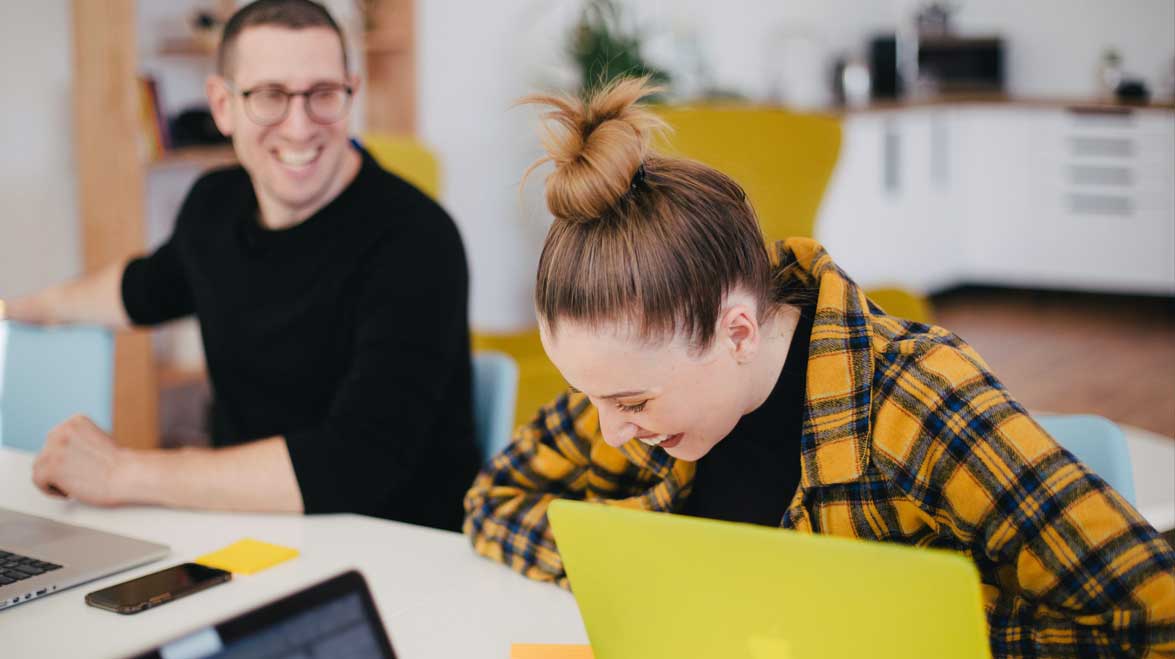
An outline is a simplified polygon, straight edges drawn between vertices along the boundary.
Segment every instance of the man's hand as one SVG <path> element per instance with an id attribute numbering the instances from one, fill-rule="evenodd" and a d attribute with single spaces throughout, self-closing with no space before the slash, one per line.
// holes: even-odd
<path id="1" fill-rule="evenodd" d="M 49 433 L 44 447 L 33 465 L 33 479 L 36 486 L 47 494 L 68 497 L 87 503 L 102 506 L 112 506 L 127 503 L 116 492 L 120 471 L 126 462 L 128 450 L 117 446 L 114 441 L 87 417 L 75 416 L 52 429 Z"/>
<path id="2" fill-rule="evenodd" d="M 98 506 L 137 504 L 188 508 L 264 512 L 303 513 L 304 505 L 284 437 L 276 436 L 225 448 L 186 448 L 171 450 L 142 450 L 120 447 L 87 417 L 75 416 L 50 431 L 45 446 L 33 465 L 33 481 L 38 488 L 47 494 L 67 497 Z"/>

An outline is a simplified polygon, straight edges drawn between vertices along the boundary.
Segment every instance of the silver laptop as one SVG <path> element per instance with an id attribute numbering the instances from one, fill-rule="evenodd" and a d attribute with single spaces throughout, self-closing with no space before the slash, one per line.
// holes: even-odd
<path id="1" fill-rule="evenodd" d="M 0 610 L 49 594 L 162 558 L 170 552 L 167 546 L 59 522 L 0 508 Z"/>

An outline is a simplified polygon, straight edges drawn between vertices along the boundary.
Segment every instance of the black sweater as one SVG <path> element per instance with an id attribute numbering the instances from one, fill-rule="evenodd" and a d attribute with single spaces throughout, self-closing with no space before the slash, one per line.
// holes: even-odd
<path id="1" fill-rule="evenodd" d="M 220 447 L 277 435 L 285 436 L 307 513 L 353 512 L 456 530 L 462 521 L 462 497 L 478 467 L 472 436 L 471 371 L 467 319 L 468 273 L 460 235 L 448 215 L 422 192 L 382 169 L 365 153 L 356 179 L 333 201 L 302 223 L 280 231 L 260 227 L 256 199 L 249 176 L 239 167 L 210 173 L 195 183 L 180 211 L 173 235 L 154 254 L 131 261 L 122 278 L 122 295 L 127 312 L 135 324 L 152 325 L 195 313 L 199 320 L 214 397 L 212 442 Z"/>

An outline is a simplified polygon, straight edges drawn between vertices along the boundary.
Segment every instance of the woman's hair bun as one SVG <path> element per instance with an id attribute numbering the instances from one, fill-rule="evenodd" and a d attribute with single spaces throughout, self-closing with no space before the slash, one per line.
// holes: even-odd
<path id="1" fill-rule="evenodd" d="M 546 106 L 543 142 L 547 155 L 531 165 L 526 174 L 547 161 L 554 162 L 555 170 L 546 180 L 546 199 L 549 210 L 556 218 L 579 222 L 591 221 L 599 218 L 628 192 L 635 174 L 644 163 L 651 148 L 649 144 L 652 134 L 667 127 L 662 120 L 640 104 L 641 99 L 662 90 L 651 85 L 648 77 L 621 79 L 590 93 L 585 99 L 545 94 L 526 96 L 519 103 Z"/>

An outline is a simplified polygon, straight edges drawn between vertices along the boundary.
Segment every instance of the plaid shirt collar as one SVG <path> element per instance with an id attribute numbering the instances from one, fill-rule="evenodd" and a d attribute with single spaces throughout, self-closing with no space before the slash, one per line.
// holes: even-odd
<path id="1" fill-rule="evenodd" d="M 821 245 L 812 239 L 792 238 L 775 244 L 771 259 L 785 281 L 799 279 L 799 285 L 817 289 L 816 315 L 809 347 L 804 431 L 801 439 L 802 463 L 801 486 L 805 489 L 815 486 L 859 480 L 869 466 L 873 375 L 874 367 L 874 340 L 866 295 L 835 264 Z"/>

